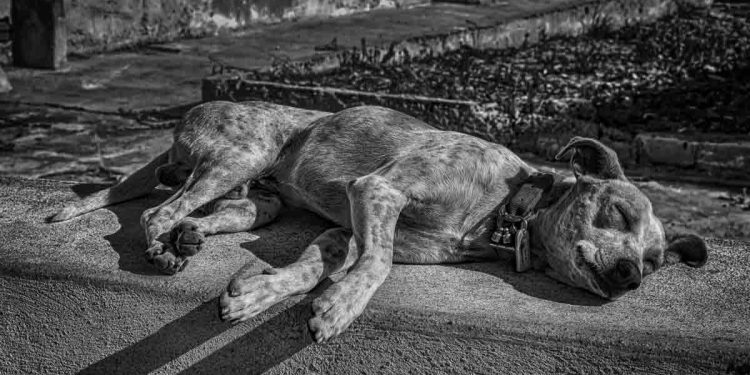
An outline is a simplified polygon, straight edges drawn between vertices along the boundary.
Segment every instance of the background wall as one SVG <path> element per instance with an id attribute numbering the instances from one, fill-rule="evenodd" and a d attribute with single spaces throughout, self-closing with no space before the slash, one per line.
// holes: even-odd
<path id="1" fill-rule="evenodd" d="M 235 29 L 255 23 L 268 23 L 312 17 L 336 16 L 383 7 L 399 7 L 429 2 L 429 0 L 64 0 L 69 38 L 68 52 L 86 53 L 112 49 L 141 42 L 168 40 L 180 37 L 215 33 L 223 29 Z M 0 4 L 9 2 L 11 0 L 0 0 Z"/>

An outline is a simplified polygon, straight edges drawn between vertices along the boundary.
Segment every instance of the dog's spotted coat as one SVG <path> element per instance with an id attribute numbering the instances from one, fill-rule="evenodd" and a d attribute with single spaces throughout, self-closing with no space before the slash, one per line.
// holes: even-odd
<path id="1" fill-rule="evenodd" d="M 176 130 L 172 148 L 117 185 L 64 208 L 49 220 L 61 221 L 104 206 L 145 195 L 160 183 L 177 188 L 176 193 L 161 205 L 145 211 L 140 219 L 148 240 L 147 259 L 166 273 L 176 273 L 185 266 L 187 258 L 201 250 L 205 235 L 250 230 L 272 222 L 284 205 L 308 209 L 337 224 L 314 240 L 296 262 L 281 268 L 268 268 L 260 275 L 241 272 L 232 279 L 220 300 L 222 319 L 243 322 L 291 295 L 308 292 L 334 272 L 346 271 L 346 275 L 314 300 L 310 328 L 318 343 L 340 334 L 363 311 L 370 298 L 387 277 L 393 262 L 428 264 L 492 259 L 497 257 L 488 242 L 496 221 L 496 208 L 537 171 L 506 148 L 462 133 L 440 131 L 406 114 L 379 107 L 356 107 L 333 114 L 258 102 L 209 102 L 190 109 Z M 554 278 L 611 299 L 638 287 L 643 277 L 664 265 L 681 261 L 697 267 L 706 262 L 706 245 L 697 236 L 681 236 L 668 245 L 662 227 L 646 197 L 626 179 L 614 152 L 593 139 L 574 138 L 559 156 L 570 153 L 576 180 L 558 179 L 545 200 L 547 204 L 528 225 L 535 263 Z M 201 207 L 211 214 L 201 218 L 186 217 Z"/>

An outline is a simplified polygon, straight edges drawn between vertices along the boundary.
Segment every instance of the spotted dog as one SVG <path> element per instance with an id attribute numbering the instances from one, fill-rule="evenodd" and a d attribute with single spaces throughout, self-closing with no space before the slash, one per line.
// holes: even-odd
<path id="1" fill-rule="evenodd" d="M 639 286 L 643 278 L 661 267 L 680 262 L 696 267 L 705 264 L 708 249 L 700 238 L 690 235 L 668 241 L 648 199 L 626 178 L 614 152 L 595 140 L 575 137 L 559 152 L 558 159 L 568 155 L 576 178 L 546 177 L 503 146 L 465 134 L 438 130 L 419 120 L 386 108 L 367 106 L 352 108 L 333 114 L 258 102 L 209 102 L 190 109 L 175 131 L 173 147 L 118 184 L 64 208 L 49 221 L 61 221 L 101 207 L 144 195 L 162 183 L 178 190 L 162 204 L 144 212 L 141 219 L 148 243 L 145 257 L 166 273 L 180 272 L 189 257 L 201 249 L 205 235 L 251 230 L 272 221 L 284 205 L 305 208 L 337 224 L 317 237 L 293 264 L 253 274 L 241 271 L 233 277 L 219 301 L 223 320 L 245 321 L 291 295 L 308 292 L 334 272 L 346 271 L 346 275 L 315 299 L 309 327 L 319 343 L 343 332 L 362 311 L 378 287 L 385 281 L 393 263 L 430 264 L 499 259 L 499 249 L 516 249 L 517 261 L 524 255 L 551 277 L 611 300 Z M 197 219 L 187 216 L 203 206 L 210 214 Z"/>

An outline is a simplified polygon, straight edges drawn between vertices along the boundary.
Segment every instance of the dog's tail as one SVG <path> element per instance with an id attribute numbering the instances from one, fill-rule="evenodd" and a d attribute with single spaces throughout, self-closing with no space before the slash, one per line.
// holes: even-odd
<path id="1" fill-rule="evenodd" d="M 165 151 L 150 162 L 133 173 L 117 184 L 109 188 L 102 190 L 70 204 L 66 206 L 57 213 L 47 218 L 47 222 L 55 222 L 64 221 L 91 211 L 114 204 L 137 198 L 146 195 L 159 185 L 159 181 L 156 174 L 156 169 L 160 166 L 169 163 L 169 151 Z"/>

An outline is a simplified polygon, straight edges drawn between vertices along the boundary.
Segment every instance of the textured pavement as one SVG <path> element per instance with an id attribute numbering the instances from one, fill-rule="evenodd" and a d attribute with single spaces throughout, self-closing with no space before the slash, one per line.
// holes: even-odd
<path id="1" fill-rule="evenodd" d="M 311 296 L 295 297 L 236 327 L 217 320 L 216 298 L 232 274 L 246 263 L 260 271 L 267 264 L 279 266 L 291 263 L 305 244 L 328 225 L 323 220 L 302 212 L 290 212 L 274 225 L 254 232 L 209 237 L 208 250 L 196 255 L 183 273 L 171 277 L 156 274 L 142 258 L 144 243 L 137 221 L 140 211 L 164 198 L 164 194 L 102 210 L 65 223 L 45 224 L 42 219 L 85 188 L 60 182 L 0 179 L 0 301 L 0 337 L 0 373 L 177 373 L 354 373 L 404 372 L 425 373 L 725 373 L 729 367 L 736 373 L 750 362 L 750 280 L 746 275 L 750 262 L 749 243 L 710 239 L 710 260 L 703 269 L 673 266 L 647 278 L 641 288 L 617 301 L 606 303 L 590 294 L 562 285 L 539 273 L 516 274 L 503 262 L 437 266 L 397 265 L 360 318 L 343 335 L 324 345 L 314 344 L 305 325 L 311 314 Z"/>

